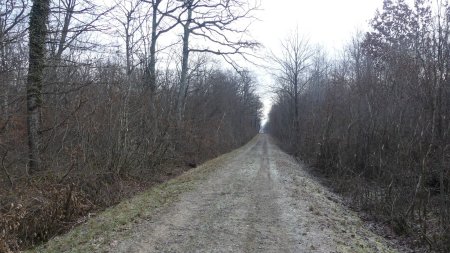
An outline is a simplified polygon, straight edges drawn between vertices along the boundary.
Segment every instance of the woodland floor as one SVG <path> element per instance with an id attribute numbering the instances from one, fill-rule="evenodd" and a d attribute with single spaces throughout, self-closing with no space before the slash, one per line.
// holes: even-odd
<path id="1" fill-rule="evenodd" d="M 344 206 L 339 198 L 317 182 L 301 165 L 275 145 L 268 136 L 261 134 L 245 146 L 230 153 L 213 160 L 141 195 L 120 204 L 93 218 L 87 223 L 35 250 L 39 252 L 227 252 L 402 252 L 395 245 L 370 231 L 365 223 L 355 213 Z"/>

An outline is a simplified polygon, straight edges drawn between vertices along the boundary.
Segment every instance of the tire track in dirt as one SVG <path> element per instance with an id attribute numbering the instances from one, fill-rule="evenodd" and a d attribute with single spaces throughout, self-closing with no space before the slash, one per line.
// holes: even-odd
<path id="1" fill-rule="evenodd" d="M 288 235 L 284 229 L 285 225 L 281 219 L 279 204 L 276 202 L 280 197 L 275 185 L 275 183 L 272 178 L 268 153 L 267 139 L 263 139 L 260 152 L 260 167 L 250 190 L 250 194 L 252 201 L 253 210 L 250 211 L 248 216 L 249 228 L 247 234 L 244 252 L 257 252 L 262 250 L 277 251 L 285 251 L 289 248 L 287 242 Z"/>

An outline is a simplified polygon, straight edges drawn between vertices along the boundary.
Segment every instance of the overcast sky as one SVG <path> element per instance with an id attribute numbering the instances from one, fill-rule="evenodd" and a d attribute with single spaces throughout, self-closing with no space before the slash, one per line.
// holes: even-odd
<path id="1" fill-rule="evenodd" d="M 318 44 L 322 46 L 331 54 L 341 50 L 344 46 L 357 31 L 367 31 L 368 24 L 369 20 L 373 18 L 376 10 L 382 7 L 383 0 L 262 0 L 262 9 L 256 16 L 261 20 L 255 23 L 251 28 L 251 33 L 254 38 L 260 42 L 268 49 L 276 51 L 282 39 L 287 37 L 290 32 L 294 31 L 298 28 L 299 32 L 310 40 L 311 44 Z M 271 80 L 262 70 L 256 70 L 262 86 L 266 87 Z M 270 108 L 270 102 L 269 95 L 265 94 L 263 100 L 265 104 L 265 114 Z"/>

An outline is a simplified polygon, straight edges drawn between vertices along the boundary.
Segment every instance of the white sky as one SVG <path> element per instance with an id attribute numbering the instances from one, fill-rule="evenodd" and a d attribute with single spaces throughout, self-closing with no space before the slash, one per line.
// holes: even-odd
<path id="1" fill-rule="evenodd" d="M 344 46 L 358 30 L 363 31 L 367 30 L 369 20 L 373 18 L 377 9 L 382 7 L 383 0 L 261 0 L 261 11 L 256 15 L 261 21 L 254 23 L 250 29 L 251 35 L 268 49 L 276 51 L 276 48 L 279 47 L 280 41 L 287 37 L 290 32 L 295 31 L 298 26 L 298 31 L 307 38 L 309 38 L 311 44 L 318 44 L 323 46 L 331 55 L 342 49 Z M 262 71 L 255 68 L 262 86 L 261 91 L 265 108 L 265 115 L 270 110 L 271 102 L 270 95 L 265 92 L 266 88 L 271 81 L 267 74 Z"/>

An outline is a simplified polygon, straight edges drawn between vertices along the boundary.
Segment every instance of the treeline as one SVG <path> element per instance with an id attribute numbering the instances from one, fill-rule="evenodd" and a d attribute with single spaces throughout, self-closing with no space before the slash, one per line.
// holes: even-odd
<path id="1" fill-rule="evenodd" d="M 416 0 L 412 6 L 401 0 L 393 1 L 385 0 L 382 8 L 371 22 L 371 31 L 354 38 L 339 60 L 330 61 L 321 50 L 312 50 L 305 39 L 294 35 L 283 43 L 283 52 L 274 57 L 278 84 L 276 100 L 269 117 L 268 130 L 286 149 L 310 163 L 323 175 L 330 178 L 330 184 L 351 198 L 356 207 L 382 218 L 399 234 L 410 234 L 419 236 L 424 244 L 437 251 L 448 252 L 450 248 L 450 64 L 450 7 L 442 2 Z"/>
<path id="2" fill-rule="evenodd" d="M 225 5 L 218 1 L 178 1 L 164 0 L 146 1 L 132 0 L 116 1 L 112 6 L 101 6 L 100 2 L 86 0 L 32 1 L 0 0 L 0 252 L 18 251 L 46 240 L 77 224 L 84 215 L 109 206 L 149 185 L 160 182 L 202 162 L 239 146 L 250 140 L 259 130 L 262 105 L 255 91 L 255 79 L 252 74 L 233 65 L 239 71 L 229 71 L 217 66 L 221 63 L 208 55 L 218 55 L 232 63 L 232 55 L 243 56 L 258 43 L 244 40 L 246 31 L 234 28 L 234 24 L 242 19 L 251 20 L 250 14 L 254 7 L 245 1 L 230 1 Z M 182 35 L 183 40 L 160 45 L 156 40 L 170 34 Z M 212 41 L 206 46 L 195 41 L 195 36 Z M 32 48 L 43 42 L 41 51 Z M 48 10 L 48 20 L 40 20 Z M 233 41 L 232 36 L 240 37 L 239 41 Z M 46 27 L 35 27 L 41 23 Z"/>

